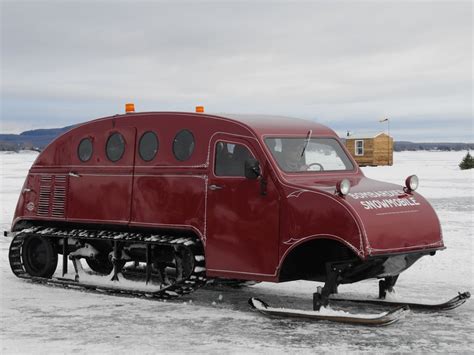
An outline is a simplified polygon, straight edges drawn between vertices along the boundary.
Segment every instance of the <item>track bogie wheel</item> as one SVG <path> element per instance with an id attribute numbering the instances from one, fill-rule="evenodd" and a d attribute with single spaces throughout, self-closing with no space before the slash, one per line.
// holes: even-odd
<path id="1" fill-rule="evenodd" d="M 54 273 L 57 266 L 58 256 L 56 249 L 51 240 L 45 237 L 37 236 L 29 236 L 24 241 L 22 249 L 22 258 L 25 271 L 32 276 L 50 278 Z"/>
<path id="2" fill-rule="evenodd" d="M 92 271 L 96 272 L 100 274 L 105 274 L 107 275 L 111 273 L 113 269 L 113 265 L 106 255 L 102 256 L 100 256 L 94 259 L 88 258 L 87 257 L 86 262 Z"/>

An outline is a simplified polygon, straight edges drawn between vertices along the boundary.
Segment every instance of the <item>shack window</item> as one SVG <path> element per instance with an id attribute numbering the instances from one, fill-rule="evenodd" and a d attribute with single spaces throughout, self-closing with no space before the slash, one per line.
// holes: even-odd
<path id="1" fill-rule="evenodd" d="M 195 142 L 193 134 L 188 130 L 185 129 L 180 131 L 175 137 L 173 143 L 173 153 L 177 160 L 182 161 L 188 160 L 192 154 L 194 150 L 195 146 Z"/>
<path id="2" fill-rule="evenodd" d="M 358 156 L 363 156 L 364 154 L 364 141 L 362 140 L 356 140 L 355 143 L 355 155 Z"/>
<path id="3" fill-rule="evenodd" d="M 219 141 L 216 146 L 215 159 L 215 176 L 245 176 L 245 161 L 253 156 L 252 155 L 247 148 L 243 145 Z"/>
<path id="4" fill-rule="evenodd" d="M 141 137 L 139 143 L 139 154 L 142 160 L 149 161 L 153 160 L 157 153 L 159 146 L 159 142 L 156 134 L 151 131 L 146 131 Z"/>
<path id="5" fill-rule="evenodd" d="M 121 159 L 124 153 L 125 149 L 125 141 L 123 136 L 119 133 L 112 133 L 114 134 L 110 135 L 107 141 L 106 146 L 106 153 L 107 157 L 110 161 L 115 162 Z"/>
<path id="6" fill-rule="evenodd" d="M 93 147 L 92 140 L 89 138 L 85 138 L 80 141 L 80 142 L 78 146 L 78 150 L 77 151 L 78 157 L 82 162 L 86 162 L 90 160 L 92 156 L 93 152 Z"/>

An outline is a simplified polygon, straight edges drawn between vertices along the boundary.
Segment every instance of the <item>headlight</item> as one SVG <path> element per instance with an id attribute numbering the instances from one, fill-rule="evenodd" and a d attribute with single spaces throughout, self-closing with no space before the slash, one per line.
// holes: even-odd
<path id="1" fill-rule="evenodd" d="M 419 184 L 419 181 L 417 176 L 416 175 L 412 175 L 408 177 L 407 177 L 405 181 L 405 185 L 406 187 L 409 191 L 413 191 L 416 190 Z"/>
<path id="2" fill-rule="evenodd" d="M 348 194 L 350 190 L 351 184 L 350 186 L 350 181 L 347 179 L 343 179 L 336 184 L 336 191 L 339 195 L 344 196 Z"/>

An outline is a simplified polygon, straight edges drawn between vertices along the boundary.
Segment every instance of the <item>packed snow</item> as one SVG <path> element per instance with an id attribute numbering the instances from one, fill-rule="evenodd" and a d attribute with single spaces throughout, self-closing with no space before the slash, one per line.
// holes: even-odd
<path id="1" fill-rule="evenodd" d="M 8 249 L 11 238 L 0 237 L 0 354 L 30 353 L 114 353 L 118 352 L 149 353 L 236 353 L 339 352 L 358 351 L 381 352 L 472 352 L 474 325 L 474 300 L 469 300 L 460 308 L 442 313 L 413 312 L 396 324 L 381 329 L 323 322 L 268 318 L 250 309 L 246 301 L 251 297 L 259 297 L 273 306 L 311 310 L 312 293 L 322 284 L 302 281 L 279 284 L 263 283 L 239 289 L 208 286 L 190 295 L 168 302 L 41 285 L 18 279 L 12 274 L 8 262 Z M 420 179 L 419 192 L 428 198 L 440 217 L 447 249 L 438 253 L 433 257 L 423 257 L 401 276 L 396 287 L 397 296 L 416 301 L 448 300 L 459 291 L 474 291 L 473 269 L 474 185 L 474 170 L 462 171 L 457 166 L 466 152 L 420 152 L 395 152 L 394 166 L 363 168 L 365 174 L 371 178 L 402 184 L 408 175 L 417 174 Z M 1 230 L 9 230 L 15 205 L 28 169 L 38 154 L 31 152 L 9 153 L 1 152 L 0 156 Z M 371 280 L 340 287 L 340 292 L 377 295 L 377 280 Z M 341 310 L 366 314 L 382 312 L 387 309 L 374 306 L 345 307 Z"/>

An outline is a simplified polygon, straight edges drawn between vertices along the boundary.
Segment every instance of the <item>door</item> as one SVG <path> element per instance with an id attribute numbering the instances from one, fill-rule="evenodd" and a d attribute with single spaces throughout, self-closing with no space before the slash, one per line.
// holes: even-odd
<path id="1" fill-rule="evenodd" d="M 211 159 L 207 194 L 208 198 L 207 216 L 206 263 L 208 275 L 246 279 L 256 279 L 275 277 L 278 260 L 279 223 L 279 204 L 278 193 L 273 182 L 265 168 L 263 155 L 257 153 L 259 148 L 254 141 L 238 138 L 228 135 L 221 134 L 215 136 L 210 143 Z M 263 179 L 267 182 L 264 194 L 260 180 L 253 180 L 245 178 L 244 173 L 245 160 L 251 157 L 257 159 L 261 163 Z"/>

